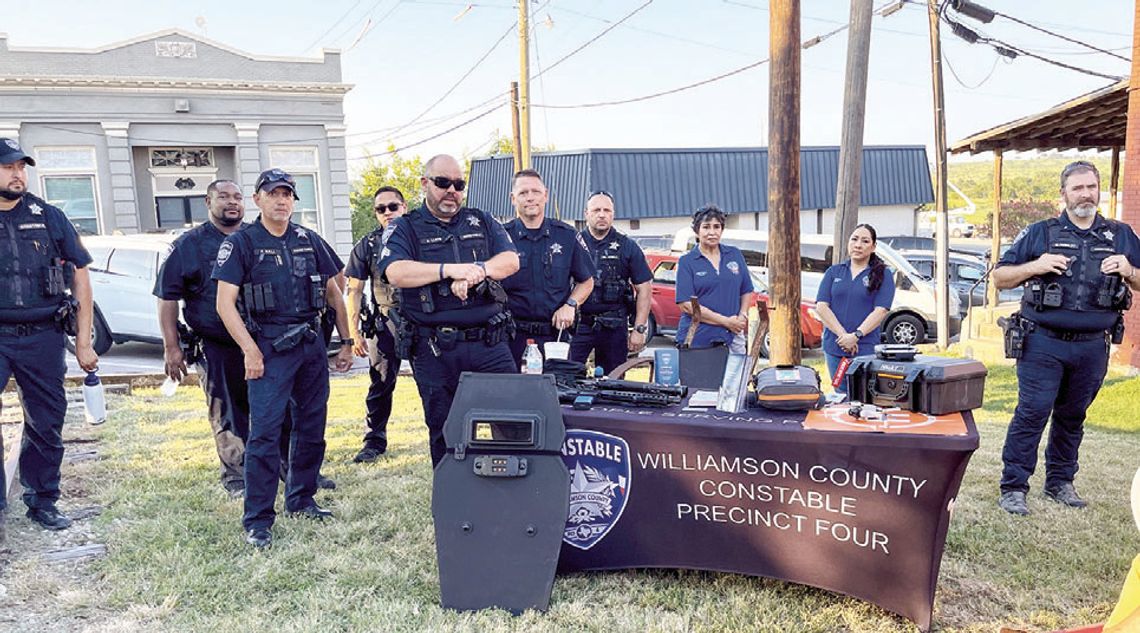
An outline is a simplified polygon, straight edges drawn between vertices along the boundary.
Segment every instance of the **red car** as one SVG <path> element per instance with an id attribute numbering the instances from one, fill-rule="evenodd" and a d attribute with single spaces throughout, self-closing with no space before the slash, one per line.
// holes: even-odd
<path id="1" fill-rule="evenodd" d="M 681 314 L 675 295 L 675 281 L 678 256 L 674 254 L 646 253 L 646 261 L 653 274 L 651 307 L 648 325 L 648 338 L 661 334 L 675 334 L 677 329 Z M 820 320 L 813 316 L 815 301 L 804 299 L 801 303 L 800 319 L 802 336 L 802 347 L 815 348 L 821 345 L 823 326 Z M 753 272 L 752 279 L 755 289 L 752 307 L 759 303 L 768 306 L 768 291 L 763 281 Z M 766 358 L 768 354 L 768 340 L 766 335 L 762 353 Z"/>

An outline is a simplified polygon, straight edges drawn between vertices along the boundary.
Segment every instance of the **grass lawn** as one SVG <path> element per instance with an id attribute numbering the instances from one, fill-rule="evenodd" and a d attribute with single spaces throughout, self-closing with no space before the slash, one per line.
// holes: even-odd
<path id="1" fill-rule="evenodd" d="M 112 401 L 113 419 L 90 433 L 100 441 L 101 456 L 83 481 L 94 501 L 106 507 L 90 531 L 110 549 L 107 557 L 40 581 L 52 566 L 32 559 L 17 560 L 0 571 L 8 595 L 0 597 L 0 622 L 17 622 L 21 603 L 49 600 L 68 627 L 99 630 L 276 631 L 908 631 L 915 626 L 870 604 L 823 591 L 778 581 L 727 574 L 683 571 L 631 571 L 579 574 L 557 578 L 549 612 L 512 617 L 501 611 L 462 614 L 440 609 L 430 504 L 431 474 L 421 407 L 411 378 L 400 378 L 390 430 L 390 453 L 372 466 L 350 463 L 360 445 L 366 376 L 333 380 L 325 474 L 337 479 L 338 489 L 320 493 L 318 501 L 336 511 L 336 519 L 322 524 L 279 517 L 272 550 L 259 553 L 243 543 L 240 522 L 241 502 L 227 499 L 216 479 L 218 468 L 200 391 L 184 387 L 170 400 L 149 389 Z M 1092 506 L 1077 512 L 1044 501 L 1039 494 L 1041 475 L 1034 477 L 1030 518 L 1013 518 L 996 507 L 1001 445 L 1017 394 L 1012 367 L 994 367 L 988 377 L 985 407 L 976 414 L 982 442 L 966 473 L 948 537 L 936 602 L 935 629 L 949 631 L 995 631 L 1003 625 L 1042 631 L 1106 620 L 1140 542 L 1127 505 L 1129 482 L 1140 460 L 1140 422 L 1133 412 L 1140 402 L 1140 380 L 1111 375 L 1091 412 L 1082 450 L 1079 489 Z M 70 481 L 64 471 L 65 508 Z"/>

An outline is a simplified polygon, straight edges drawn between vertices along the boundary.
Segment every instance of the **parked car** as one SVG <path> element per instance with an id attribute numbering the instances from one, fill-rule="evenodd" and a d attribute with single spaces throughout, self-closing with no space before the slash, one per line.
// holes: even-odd
<path id="1" fill-rule="evenodd" d="M 961 255 L 951 253 L 948 263 L 948 277 L 951 290 L 958 295 L 962 313 L 963 318 L 970 306 L 984 306 L 988 281 L 988 264 L 983 258 Z M 929 279 L 935 279 L 935 253 L 927 251 L 906 252 L 907 258 L 923 276 Z M 1020 301 L 1023 293 L 1023 288 L 1019 287 L 1000 291 L 998 297 L 999 303 Z"/>
<path id="2" fill-rule="evenodd" d="M 896 250 L 902 252 L 914 250 L 927 251 L 932 251 L 936 249 L 936 243 L 934 238 L 909 235 L 895 235 L 891 236 L 878 236 L 877 243 L 884 243 Z"/>
<path id="3" fill-rule="evenodd" d="M 643 252 L 669 252 L 673 241 L 673 235 L 641 234 L 626 234 L 632 240 L 641 248 Z"/>
<path id="4" fill-rule="evenodd" d="M 149 234 L 126 236 L 91 236 L 83 238 L 83 243 L 94 259 L 88 268 L 94 297 L 93 347 L 96 354 L 104 354 L 115 343 L 138 341 L 161 344 L 162 340 L 157 315 L 156 300 L 152 293 L 158 271 L 175 236 L 164 234 Z M 74 340 L 68 340 L 68 349 L 74 352 Z"/>
<path id="5" fill-rule="evenodd" d="M 647 262 L 653 274 L 651 306 L 648 327 L 647 340 L 659 334 L 675 334 L 681 317 L 681 312 L 676 300 L 675 289 L 678 255 L 652 253 L 646 255 Z M 814 310 L 815 301 L 805 299 L 801 303 L 801 347 L 814 348 L 821 346 L 823 327 Z M 761 307 L 766 310 L 770 304 L 768 288 L 763 279 L 750 269 L 755 292 L 752 307 Z M 768 357 L 770 335 L 766 334 L 761 349 L 762 356 Z"/>
<path id="6" fill-rule="evenodd" d="M 925 278 L 898 252 L 880 241 L 876 251 L 893 273 L 896 290 L 894 300 L 883 326 L 883 337 L 887 343 L 917 344 L 936 337 L 936 299 L 933 285 Z M 804 234 L 800 236 L 802 296 L 814 298 L 826 270 L 831 264 L 833 247 L 831 235 Z M 749 267 L 766 283 L 768 278 L 767 260 L 768 234 L 764 231 L 725 229 L 720 242 L 740 248 Z M 691 228 L 678 229 L 672 249 L 674 255 L 686 252 L 694 247 L 697 239 Z M 952 292 L 949 298 L 949 337 L 957 335 L 961 329 L 960 307 L 957 295 Z"/>

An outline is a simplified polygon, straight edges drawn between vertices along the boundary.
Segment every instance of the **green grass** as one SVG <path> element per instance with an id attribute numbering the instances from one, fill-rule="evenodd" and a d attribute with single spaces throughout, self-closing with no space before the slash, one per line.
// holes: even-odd
<path id="1" fill-rule="evenodd" d="M 217 465 L 200 392 L 185 388 L 170 400 L 149 389 L 114 401 L 114 419 L 96 431 L 103 455 L 87 485 L 106 510 L 96 521 L 95 532 L 109 547 L 109 556 L 88 568 L 76 587 L 35 582 L 37 564 L 15 565 L 8 572 L 10 601 L 32 591 L 54 592 L 63 612 L 113 630 L 274 631 L 906 631 L 913 625 L 872 605 L 820 590 L 767 579 L 715 573 L 661 570 L 578 574 L 557 578 L 549 612 L 512 617 L 500 611 L 461 614 L 440 608 L 430 507 L 430 469 L 421 407 L 412 380 L 401 377 L 389 437 L 391 453 L 372 466 L 349 462 L 361 443 L 365 377 L 333 380 L 325 473 L 336 479 L 339 487 L 318 497 L 338 515 L 323 524 L 279 517 L 272 550 L 259 553 L 243 543 L 240 525 L 241 502 L 227 499 L 217 481 Z M 1032 516 L 1022 520 L 1003 513 L 995 505 L 1002 440 L 1016 394 L 1012 368 L 992 369 L 984 408 L 977 415 L 982 443 L 967 472 L 949 533 L 936 602 L 935 627 L 947 631 L 993 631 L 1004 625 L 1040 631 L 1106 619 L 1131 560 L 1140 547 L 1127 505 L 1128 485 L 1140 455 L 1140 424 L 1129 409 L 1140 394 L 1140 381 L 1111 376 L 1090 414 L 1077 484 L 1092 504 L 1088 511 L 1068 511 L 1031 494 Z"/>

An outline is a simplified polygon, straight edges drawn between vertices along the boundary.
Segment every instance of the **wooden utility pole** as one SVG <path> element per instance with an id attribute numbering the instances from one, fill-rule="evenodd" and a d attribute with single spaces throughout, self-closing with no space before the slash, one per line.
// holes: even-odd
<path id="1" fill-rule="evenodd" d="M 993 177 L 994 191 L 994 204 L 992 216 L 991 245 L 991 254 L 989 266 L 994 269 L 1000 257 L 1001 234 L 1000 230 L 1001 214 L 1003 158 L 1001 149 L 994 149 L 994 173 Z M 995 284 L 990 279 L 987 283 L 987 304 L 991 309 L 997 305 L 998 290 Z M 973 337 L 973 331 L 969 335 Z"/>
<path id="2" fill-rule="evenodd" d="M 774 311 L 771 321 L 771 337 L 770 362 L 774 364 L 800 364 L 801 358 L 800 303 L 801 299 L 800 200 L 800 0 L 772 0 L 769 5 L 770 21 L 770 61 L 768 179 L 769 250 L 767 259 Z"/>
<path id="3" fill-rule="evenodd" d="M 518 0 L 519 11 L 518 24 L 520 68 L 518 105 L 520 130 L 516 147 L 519 157 L 519 169 L 528 169 L 531 165 L 530 113 L 529 82 L 529 35 L 528 0 Z"/>
<path id="4" fill-rule="evenodd" d="M 847 241 L 857 226 L 861 187 L 861 171 L 872 16 L 872 0 L 851 0 L 850 24 L 847 55 L 846 76 L 836 201 L 836 221 L 834 225 L 833 263 L 838 263 L 845 258 Z"/>
<path id="5" fill-rule="evenodd" d="M 518 173 L 522 168 L 520 125 L 519 114 L 519 86 L 518 82 L 510 82 L 510 102 L 512 125 L 512 147 L 514 171 Z"/>
<path id="6" fill-rule="evenodd" d="M 931 56 L 933 104 L 934 112 L 935 154 L 936 254 L 935 281 L 937 345 L 939 350 L 945 350 L 949 343 L 948 242 L 946 139 L 944 102 L 940 47 L 940 27 L 937 0 L 928 0 L 928 9 Z"/>

